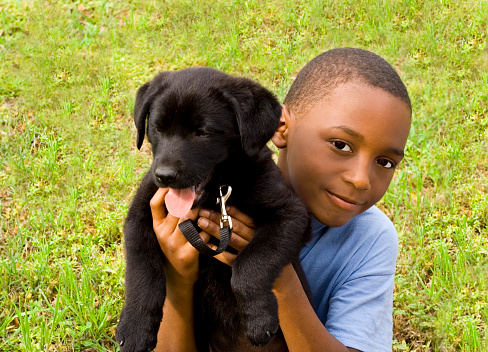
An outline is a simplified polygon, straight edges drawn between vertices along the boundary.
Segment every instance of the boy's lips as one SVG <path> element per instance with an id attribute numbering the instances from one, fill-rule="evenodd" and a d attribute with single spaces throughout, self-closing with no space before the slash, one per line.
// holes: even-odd
<path id="1" fill-rule="evenodd" d="M 337 195 L 327 190 L 326 191 L 327 194 L 334 204 L 343 209 L 351 211 L 364 204 L 364 203 L 359 202 L 342 196 Z"/>

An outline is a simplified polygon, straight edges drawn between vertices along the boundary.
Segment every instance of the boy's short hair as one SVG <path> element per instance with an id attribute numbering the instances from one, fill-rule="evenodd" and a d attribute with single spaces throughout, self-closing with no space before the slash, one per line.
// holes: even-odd
<path id="1" fill-rule="evenodd" d="M 355 48 L 338 48 L 324 52 L 313 59 L 300 71 L 292 85 L 284 101 L 285 105 L 297 114 L 305 113 L 322 101 L 339 85 L 352 81 L 359 81 L 375 87 L 380 88 L 405 102 L 411 111 L 411 102 L 406 87 L 397 73 L 388 62 L 376 54 L 366 50 Z"/>

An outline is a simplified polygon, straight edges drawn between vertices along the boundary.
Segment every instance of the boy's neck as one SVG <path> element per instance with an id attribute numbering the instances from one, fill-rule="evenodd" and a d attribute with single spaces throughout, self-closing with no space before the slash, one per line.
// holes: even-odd
<path id="1" fill-rule="evenodd" d="M 279 150 L 278 160 L 277 165 L 280 170 L 283 177 L 284 181 L 285 184 L 290 187 L 291 185 L 289 178 L 288 168 L 286 154 L 286 147 Z"/>

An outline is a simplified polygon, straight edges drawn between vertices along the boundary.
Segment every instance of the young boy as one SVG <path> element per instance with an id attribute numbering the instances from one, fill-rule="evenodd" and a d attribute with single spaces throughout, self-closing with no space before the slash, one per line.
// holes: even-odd
<path id="1" fill-rule="evenodd" d="M 343 48 L 328 51 L 315 58 L 301 70 L 284 101 L 280 125 L 272 140 L 279 149 L 278 165 L 286 182 L 301 196 L 313 214 L 313 238 L 301 252 L 301 262 L 311 286 L 314 306 L 311 306 L 292 266 L 288 265 L 275 283 L 274 292 L 278 300 L 280 325 L 289 351 L 392 351 L 392 294 L 398 245 L 397 234 L 394 227 L 387 217 L 374 206 L 386 192 L 396 167 L 402 159 L 411 123 L 411 104 L 406 88 L 395 71 L 385 60 L 370 52 L 358 49 Z M 198 253 L 178 230 L 177 224 L 187 218 L 195 219 L 200 215 L 199 226 L 205 231 L 200 234 L 206 243 L 211 235 L 218 236 L 219 214 L 203 209 L 193 209 L 185 219 L 178 219 L 164 213 L 164 199 L 167 189 L 160 189 L 151 202 L 155 231 L 166 258 L 167 294 L 158 340 L 165 342 L 155 350 L 186 351 L 196 350 L 193 329 L 193 286 L 198 276 Z M 234 229 L 231 246 L 240 251 L 253 237 L 254 225 L 250 218 L 231 207 L 228 213 L 233 217 Z M 226 252 L 215 257 L 230 266 L 236 256 Z"/>

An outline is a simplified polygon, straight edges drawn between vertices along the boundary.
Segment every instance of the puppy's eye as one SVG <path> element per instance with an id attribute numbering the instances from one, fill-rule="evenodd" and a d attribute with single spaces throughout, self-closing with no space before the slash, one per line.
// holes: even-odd
<path id="1" fill-rule="evenodd" d="M 164 124 L 160 121 L 153 121 L 155 122 L 150 122 L 150 126 L 156 131 L 160 133 L 163 132 L 164 132 Z"/>
<path id="2" fill-rule="evenodd" d="M 350 146 L 346 143 L 342 141 L 333 141 L 332 144 L 333 144 L 335 148 L 339 149 L 340 151 L 347 152 L 351 152 L 352 150 Z"/>
<path id="3" fill-rule="evenodd" d="M 195 136 L 203 136 L 207 135 L 207 132 L 205 131 L 201 128 L 197 129 L 195 132 Z"/>

